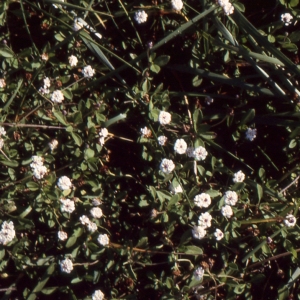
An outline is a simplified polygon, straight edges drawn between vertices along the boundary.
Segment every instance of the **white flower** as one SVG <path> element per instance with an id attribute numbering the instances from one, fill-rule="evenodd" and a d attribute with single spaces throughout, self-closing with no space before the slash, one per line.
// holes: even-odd
<path id="1" fill-rule="evenodd" d="M 58 145 L 58 141 L 55 139 L 51 140 L 48 144 L 49 148 L 50 148 L 51 152 L 56 149 Z"/>
<path id="2" fill-rule="evenodd" d="M 53 101 L 55 103 L 62 103 L 63 99 L 64 101 L 64 96 L 62 92 L 60 90 L 56 90 L 52 93 L 51 97 L 51 101 Z"/>
<path id="3" fill-rule="evenodd" d="M 281 19 L 283 23 L 284 21 L 285 25 L 286 26 L 287 26 L 291 24 L 293 22 L 291 22 L 293 18 L 293 16 L 289 13 L 285 13 L 281 15 Z"/>
<path id="4" fill-rule="evenodd" d="M 203 227 L 206 228 L 211 227 L 211 223 L 212 217 L 209 212 L 204 212 L 206 213 L 201 213 L 201 214 L 198 221 L 198 225 Z"/>
<path id="5" fill-rule="evenodd" d="M 108 130 L 105 128 L 101 128 L 100 133 L 99 131 L 99 135 L 100 137 L 104 137 L 104 138 L 108 136 Z"/>
<path id="6" fill-rule="evenodd" d="M 72 213 L 75 209 L 75 202 L 69 199 L 65 199 L 65 200 L 62 199 L 60 200 L 61 204 L 61 211 L 63 212 Z"/>
<path id="7" fill-rule="evenodd" d="M 207 207 L 211 204 L 211 199 L 210 195 L 209 195 L 205 193 L 201 193 L 201 194 L 195 196 L 194 201 L 195 205 L 201 208 L 204 207 L 206 208 Z"/>
<path id="8" fill-rule="evenodd" d="M 186 151 L 187 156 L 190 157 L 194 157 L 194 148 L 192 147 L 188 147 Z"/>
<path id="9" fill-rule="evenodd" d="M 215 233 L 214 234 L 216 238 L 217 241 L 221 240 L 222 238 L 223 240 L 224 235 L 222 231 L 220 229 L 216 229 Z"/>
<path id="10" fill-rule="evenodd" d="M 101 205 L 101 201 L 99 199 L 95 198 L 92 200 L 92 204 L 93 206 L 97 206 Z"/>
<path id="11" fill-rule="evenodd" d="M 86 225 L 88 225 L 90 222 L 89 218 L 85 215 L 82 215 L 79 219 L 81 223 L 81 224 Z"/>
<path id="12" fill-rule="evenodd" d="M 223 6 L 224 12 L 226 15 L 229 15 L 233 13 L 234 11 L 234 6 L 230 3 L 226 4 L 228 5 Z"/>
<path id="13" fill-rule="evenodd" d="M 46 76 L 43 80 L 44 84 L 44 88 L 49 88 L 51 86 L 51 82 L 49 78 L 47 77 Z"/>
<path id="14" fill-rule="evenodd" d="M 0 149 L 2 149 L 4 145 L 4 141 L 1 137 L 0 139 Z"/>
<path id="15" fill-rule="evenodd" d="M 246 132 L 246 139 L 247 139 L 251 141 L 253 141 L 257 134 L 257 129 L 254 129 L 248 128 Z"/>
<path id="16" fill-rule="evenodd" d="M 206 96 L 205 99 L 206 104 L 209 105 L 213 103 L 214 99 L 209 96 Z"/>
<path id="17" fill-rule="evenodd" d="M 233 214 L 233 212 L 231 206 L 227 205 L 226 205 L 222 207 L 221 212 L 224 217 L 230 218 Z"/>
<path id="18" fill-rule="evenodd" d="M 67 258 L 66 259 L 60 262 L 61 271 L 63 272 L 70 273 L 73 269 L 73 264 L 71 260 Z"/>
<path id="19" fill-rule="evenodd" d="M 201 239 L 205 237 L 206 233 L 206 231 L 204 227 L 202 226 L 194 226 L 192 230 L 192 234 L 195 239 Z"/>
<path id="20" fill-rule="evenodd" d="M 62 190 L 66 190 L 71 189 L 72 185 L 72 183 L 70 179 L 66 176 L 61 176 L 63 177 L 60 177 L 57 183 L 58 187 Z"/>
<path id="21" fill-rule="evenodd" d="M 101 208 L 97 207 L 93 207 L 90 211 L 91 215 L 95 218 L 101 218 L 103 214 Z"/>
<path id="22" fill-rule="evenodd" d="M 195 148 L 193 152 L 193 157 L 194 155 L 195 160 L 204 160 L 206 157 L 208 153 L 207 152 L 205 148 L 201 146 L 200 146 L 196 148 Z"/>
<path id="23" fill-rule="evenodd" d="M 46 61 L 50 58 L 49 57 L 48 53 L 42 53 L 41 58 L 42 60 Z"/>
<path id="24" fill-rule="evenodd" d="M 176 153 L 177 152 L 179 154 L 184 154 L 186 152 L 187 148 L 187 143 L 182 139 L 177 139 L 174 145 L 174 149 Z"/>
<path id="25" fill-rule="evenodd" d="M 0 88 L 4 88 L 6 85 L 6 83 L 4 79 L 2 79 L 4 78 L 0 79 Z"/>
<path id="26" fill-rule="evenodd" d="M 225 194 L 225 204 L 229 205 L 234 206 L 238 200 L 238 196 L 236 192 L 232 191 L 227 191 Z"/>
<path id="27" fill-rule="evenodd" d="M 82 29 L 84 26 L 79 20 L 80 19 L 76 18 L 74 20 L 73 29 L 74 31 L 78 31 Z"/>
<path id="28" fill-rule="evenodd" d="M 148 15 L 147 14 L 144 10 L 140 10 L 136 12 L 135 13 L 134 18 L 138 24 L 141 24 L 146 22 L 147 20 Z"/>
<path id="29" fill-rule="evenodd" d="M 284 220 L 284 224 L 288 227 L 294 227 L 296 224 L 296 219 L 292 214 L 288 214 Z"/>
<path id="30" fill-rule="evenodd" d="M 49 94 L 50 92 L 50 90 L 44 87 L 41 87 L 40 86 L 39 91 L 42 95 Z"/>
<path id="31" fill-rule="evenodd" d="M 180 11 L 183 7 L 183 2 L 180 0 L 172 0 L 171 4 L 172 4 L 173 9 Z"/>
<path id="32" fill-rule="evenodd" d="M 218 0 L 219 5 L 223 7 L 224 6 L 228 4 L 229 2 L 229 0 Z"/>
<path id="33" fill-rule="evenodd" d="M 92 300 L 102 300 L 104 299 L 104 295 L 101 290 L 95 290 L 92 296 Z"/>
<path id="34" fill-rule="evenodd" d="M 95 72 L 94 68 L 93 70 L 92 67 L 89 65 L 85 67 L 84 68 L 82 71 L 83 75 L 85 78 L 89 78 L 93 77 L 93 76 Z"/>
<path id="35" fill-rule="evenodd" d="M 97 237 L 97 241 L 100 242 L 98 243 L 104 246 L 108 245 L 109 243 L 109 236 L 108 238 L 107 234 L 99 234 L 98 239 Z"/>
<path id="36" fill-rule="evenodd" d="M 105 138 L 104 137 L 100 137 L 99 140 L 100 145 L 103 146 L 105 143 Z"/>
<path id="37" fill-rule="evenodd" d="M 149 129 L 145 126 L 145 127 L 140 129 L 140 130 L 142 134 L 142 136 L 147 138 L 151 136 L 152 134 L 151 130 Z"/>
<path id="38" fill-rule="evenodd" d="M 7 135 L 6 134 L 6 131 L 5 130 L 1 125 L 0 127 L 0 137 L 3 136 Z"/>
<path id="39" fill-rule="evenodd" d="M 68 60 L 71 67 L 76 66 L 78 62 L 78 60 L 76 56 L 72 55 L 69 57 L 68 56 Z"/>
<path id="40" fill-rule="evenodd" d="M 194 274 L 193 274 L 196 280 L 201 280 L 203 278 L 204 274 L 204 269 L 202 267 L 198 267 L 194 272 Z"/>
<path id="41" fill-rule="evenodd" d="M 59 240 L 63 241 L 67 239 L 68 237 L 67 233 L 63 231 L 58 231 L 57 235 L 58 235 Z"/>
<path id="42" fill-rule="evenodd" d="M 43 157 L 34 155 L 33 157 L 32 155 L 32 163 L 30 165 L 31 168 L 35 168 L 37 166 L 43 166 L 43 161 L 44 161 Z"/>
<path id="43" fill-rule="evenodd" d="M 184 192 L 183 191 L 183 190 L 180 184 L 178 184 L 175 188 L 174 186 L 171 182 L 169 185 L 169 189 L 172 194 L 176 194 Z"/>
<path id="44" fill-rule="evenodd" d="M 91 222 L 86 226 L 88 227 L 88 231 L 92 232 L 92 233 L 96 231 L 97 229 L 97 224 L 93 222 Z"/>
<path id="45" fill-rule="evenodd" d="M 238 171 L 238 172 L 234 174 L 234 176 L 233 181 L 236 182 L 243 182 L 245 178 L 245 174 L 241 171 Z"/>
<path id="46" fill-rule="evenodd" d="M 15 235 L 14 225 L 12 221 L 9 222 L 5 221 L 2 224 L 2 228 L 0 232 L 0 244 L 6 245 L 6 244 L 10 242 L 14 239 Z"/>
<path id="47" fill-rule="evenodd" d="M 162 125 L 166 125 L 170 123 L 171 121 L 171 114 L 167 112 L 164 111 L 160 111 L 159 117 L 158 119 L 160 124 Z"/>
<path id="48" fill-rule="evenodd" d="M 39 180 L 43 178 L 47 173 L 48 171 L 46 167 L 42 165 L 43 166 L 37 165 L 33 168 L 33 174 L 35 178 Z"/>
<path id="49" fill-rule="evenodd" d="M 161 163 L 160 166 L 160 170 L 165 173 L 168 174 L 169 174 L 174 170 L 175 166 L 175 165 L 172 160 L 171 160 L 164 158 Z"/>
<path id="50" fill-rule="evenodd" d="M 164 146 L 165 145 L 167 141 L 167 137 L 165 136 L 159 136 L 158 139 L 158 143 L 162 146 Z"/>
<path id="51" fill-rule="evenodd" d="M 61 9 L 61 5 L 51 4 L 56 8 L 60 7 Z M 62 2 L 64 2 L 64 0 L 59 0 Z"/>

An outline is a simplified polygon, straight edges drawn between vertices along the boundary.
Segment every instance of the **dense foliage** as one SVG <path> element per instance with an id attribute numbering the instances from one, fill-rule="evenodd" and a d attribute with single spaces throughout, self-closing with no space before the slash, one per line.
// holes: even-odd
<path id="1" fill-rule="evenodd" d="M 298 215 L 300 194 L 298 189 L 300 140 L 300 93 L 298 89 L 300 75 L 298 46 L 300 39 L 299 0 L 246 1 L 210 0 L 173 1 L 69 0 L 64 2 L 57 0 L 1 0 L 0 5 L 0 98 L 1 103 L 0 128 L 0 278 L 0 299 L 200 299 L 300 299 L 298 256 L 300 249 Z"/>

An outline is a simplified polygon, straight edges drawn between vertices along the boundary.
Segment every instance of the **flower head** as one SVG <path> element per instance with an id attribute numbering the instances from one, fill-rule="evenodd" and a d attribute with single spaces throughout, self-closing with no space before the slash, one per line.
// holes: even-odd
<path id="1" fill-rule="evenodd" d="M 63 231 L 58 231 L 57 235 L 58 235 L 59 240 L 63 241 L 67 239 L 68 237 L 67 233 Z"/>
<path id="2" fill-rule="evenodd" d="M 229 15 L 233 13 L 234 11 L 234 6 L 230 3 L 226 4 L 228 5 L 223 6 L 224 13 L 227 15 Z"/>
<path id="3" fill-rule="evenodd" d="M 137 23 L 140 24 L 145 23 L 147 20 L 148 15 L 147 14 L 144 10 L 140 10 L 136 12 L 135 13 L 134 18 Z"/>
<path id="4" fill-rule="evenodd" d="M 56 149 L 58 145 L 58 141 L 55 139 L 51 140 L 48 144 L 49 148 L 50 148 L 51 152 Z"/>
<path id="5" fill-rule="evenodd" d="M 200 193 L 202 194 L 197 195 L 194 197 L 194 201 L 195 205 L 201 208 L 204 207 L 206 208 L 207 207 L 211 204 L 211 199 L 210 195 L 209 195 L 205 193 Z"/>
<path id="6" fill-rule="evenodd" d="M 187 143 L 182 139 L 177 139 L 174 145 L 174 149 L 176 153 L 177 152 L 179 154 L 184 154 L 186 151 L 187 147 Z"/>
<path id="7" fill-rule="evenodd" d="M 92 233 L 96 231 L 97 229 L 97 224 L 93 222 L 89 222 L 88 226 L 87 224 L 88 231 L 92 232 Z"/>
<path id="8" fill-rule="evenodd" d="M 167 141 L 167 137 L 165 136 L 160 136 L 159 135 L 158 140 L 159 145 L 164 146 L 165 145 Z"/>
<path id="9" fill-rule="evenodd" d="M 172 194 L 176 194 L 184 192 L 183 191 L 183 190 L 180 184 L 179 184 L 175 187 L 171 182 L 169 185 L 169 189 Z"/>
<path id="10" fill-rule="evenodd" d="M 4 145 L 4 141 L 1 137 L 0 139 L 0 149 L 2 149 Z"/>
<path id="11" fill-rule="evenodd" d="M 95 290 L 92 296 L 92 300 L 102 300 L 104 299 L 104 295 L 101 290 Z"/>
<path id="12" fill-rule="evenodd" d="M 222 238 L 223 240 L 224 235 L 222 231 L 220 229 L 216 229 L 215 233 L 214 234 L 216 238 L 217 241 L 221 240 Z"/>
<path id="13" fill-rule="evenodd" d="M 6 244 L 10 242 L 14 239 L 15 235 L 14 225 L 12 221 L 9 222 L 5 221 L 2 224 L 2 228 L 0 232 L 0 244 L 6 245 Z"/>
<path id="14" fill-rule="evenodd" d="M 201 146 L 200 146 L 196 148 L 195 148 L 193 152 L 193 156 L 197 161 L 204 160 L 206 157 L 208 153 L 207 152 L 205 148 Z"/>
<path id="15" fill-rule="evenodd" d="M 101 208 L 97 207 L 93 207 L 90 211 L 91 215 L 95 218 L 101 218 L 103 214 Z"/>
<path id="16" fill-rule="evenodd" d="M 85 78 L 89 78 L 93 77 L 93 76 L 95 72 L 94 68 L 93 70 L 92 67 L 89 65 L 85 67 L 84 68 L 82 71 L 83 75 Z"/>
<path id="17" fill-rule="evenodd" d="M 52 5 L 56 8 L 60 7 L 61 9 L 61 5 L 57 4 L 59 5 L 53 4 Z M 64 0 L 59 0 L 62 2 L 64 2 Z"/>
<path id="18" fill-rule="evenodd" d="M 39 180 L 43 178 L 47 173 L 48 171 L 46 167 L 47 166 L 41 165 L 37 165 L 37 166 L 33 168 L 33 174 L 35 178 Z"/>
<path id="19" fill-rule="evenodd" d="M 51 97 L 51 101 L 55 103 L 62 103 L 63 99 L 64 101 L 64 96 L 62 92 L 60 90 L 56 90 L 52 93 Z"/>
<path id="20" fill-rule="evenodd" d="M 246 132 L 246 139 L 247 139 L 251 141 L 253 141 L 256 137 L 257 133 L 257 129 L 253 128 L 255 129 L 248 128 Z"/>
<path id="21" fill-rule="evenodd" d="M 82 29 L 84 26 L 77 17 L 76 19 L 75 17 L 74 21 L 73 28 L 74 31 L 78 31 Z"/>
<path id="22" fill-rule="evenodd" d="M 199 215 L 198 225 L 203 227 L 206 228 L 211 227 L 211 223 L 212 217 L 209 212 L 204 212 L 206 213 L 201 213 L 200 217 Z"/>
<path id="23" fill-rule="evenodd" d="M 194 272 L 194 274 L 193 274 L 196 280 L 201 280 L 203 277 L 204 273 L 204 269 L 202 267 L 198 267 Z"/>
<path id="24" fill-rule="evenodd" d="M 145 126 L 145 127 L 140 129 L 142 136 L 143 137 L 147 138 L 151 137 L 152 133 L 150 129 L 149 128 Z"/>
<path id="25" fill-rule="evenodd" d="M 82 215 L 79 219 L 81 223 L 81 224 L 86 225 L 88 225 L 90 222 L 89 218 L 85 215 Z"/>
<path id="26" fill-rule="evenodd" d="M 63 272 L 70 273 L 73 269 L 73 264 L 71 260 L 67 258 L 66 259 L 60 262 L 61 271 Z"/>
<path id="27" fill-rule="evenodd" d="M 295 216 L 291 215 L 293 214 L 289 214 L 285 217 L 284 222 L 284 224 L 288 227 L 294 227 L 296 224 L 296 220 Z"/>
<path id="28" fill-rule="evenodd" d="M 5 130 L 1 125 L 0 127 L 0 137 L 3 136 L 7 135 L 6 134 L 6 131 Z"/>
<path id="29" fill-rule="evenodd" d="M 226 205 L 222 207 L 221 212 L 224 217 L 230 218 L 233 214 L 233 212 L 231 206 L 227 205 Z"/>
<path id="30" fill-rule="evenodd" d="M 234 176 L 233 181 L 236 182 L 243 182 L 245 178 L 245 174 L 241 171 L 238 171 L 238 172 L 234 174 Z"/>
<path id="31" fill-rule="evenodd" d="M 109 240 L 109 236 L 108 238 L 107 234 L 99 234 L 98 239 L 97 237 L 97 241 L 98 241 L 100 245 L 104 246 L 108 245 L 110 241 Z"/>
<path id="32" fill-rule="evenodd" d="M 43 80 L 44 86 L 44 88 L 49 88 L 51 86 L 51 82 L 49 78 L 47 77 L 46 76 Z"/>
<path id="33" fill-rule="evenodd" d="M 105 137 L 104 138 L 108 136 L 108 130 L 105 128 L 101 128 L 99 132 L 99 136 L 101 137 Z"/>
<path id="34" fill-rule="evenodd" d="M 72 185 L 72 183 L 70 179 L 66 176 L 61 176 L 63 177 L 60 177 L 57 183 L 58 187 L 62 190 L 66 190 L 71 189 Z"/>
<path id="35" fill-rule="evenodd" d="M 78 62 L 78 60 L 76 56 L 72 55 L 69 57 L 68 56 L 68 60 L 71 67 L 76 66 Z"/>
<path id="36" fill-rule="evenodd" d="M 72 213 L 75 209 L 75 202 L 69 199 L 62 199 L 60 200 L 61 204 L 61 211 L 63 212 Z"/>
<path id="37" fill-rule="evenodd" d="M 160 113 L 158 119 L 160 124 L 162 125 L 166 125 L 170 123 L 172 118 L 170 113 L 164 111 L 160 111 Z"/>
<path id="38" fill-rule="evenodd" d="M 285 13 L 281 15 L 281 19 L 283 23 L 284 21 L 285 25 L 286 26 L 287 26 L 291 24 L 292 22 L 293 16 L 289 13 Z"/>
<path id="39" fill-rule="evenodd" d="M 192 234 L 195 239 L 200 239 L 204 238 L 207 232 L 206 231 L 204 227 L 202 226 L 194 226 L 192 230 Z"/>
<path id="40" fill-rule="evenodd" d="M 164 158 L 161 163 L 160 166 L 160 170 L 164 173 L 169 174 L 174 170 L 175 166 L 175 165 L 172 160 L 171 160 Z"/>
<path id="41" fill-rule="evenodd" d="M 41 58 L 43 61 L 47 61 L 49 58 L 49 57 L 48 53 L 42 53 Z"/>
<path id="42" fill-rule="evenodd" d="M 234 206 L 238 200 L 238 196 L 236 192 L 232 191 L 227 191 L 225 194 L 225 198 L 224 200 L 227 205 L 229 205 Z"/>
<path id="43" fill-rule="evenodd" d="M 180 11 L 183 7 L 183 3 L 182 0 L 172 0 L 171 4 L 172 4 L 173 9 L 178 10 L 176 11 Z"/>
<path id="44" fill-rule="evenodd" d="M 4 78 L 0 79 L 0 88 L 4 88 L 6 85 L 6 83 L 4 79 L 2 79 Z"/>

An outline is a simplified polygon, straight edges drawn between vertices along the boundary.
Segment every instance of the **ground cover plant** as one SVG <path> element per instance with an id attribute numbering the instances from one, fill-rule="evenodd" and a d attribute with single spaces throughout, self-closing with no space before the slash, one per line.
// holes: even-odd
<path id="1" fill-rule="evenodd" d="M 213 0 L 170 1 L 76 0 L 60 1 L 2 0 L 0 4 L 0 110 L 0 278 L 0 299 L 200 299 L 299 299 L 299 198 L 300 106 L 298 45 L 300 39 L 299 0 L 241 1 Z"/>

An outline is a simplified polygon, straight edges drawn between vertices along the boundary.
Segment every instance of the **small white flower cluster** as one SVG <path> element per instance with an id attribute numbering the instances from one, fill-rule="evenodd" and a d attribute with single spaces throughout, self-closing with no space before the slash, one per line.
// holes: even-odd
<path id="1" fill-rule="evenodd" d="M 219 5 L 223 8 L 225 14 L 228 15 L 232 14 L 234 12 L 234 8 L 233 5 L 228 1 L 230 0 L 218 0 Z"/>
<path id="2" fill-rule="evenodd" d="M 201 146 L 200 146 L 196 148 L 190 147 L 189 146 L 186 150 L 186 154 L 189 155 L 187 156 L 193 158 L 198 161 L 205 160 L 205 159 L 208 154 L 205 148 Z"/>
<path id="3" fill-rule="evenodd" d="M 197 195 L 194 197 L 194 201 L 195 205 L 201 208 L 203 207 L 207 208 L 211 203 L 211 199 L 210 195 L 209 195 L 205 193 L 200 193 L 202 194 Z"/>
<path id="4" fill-rule="evenodd" d="M 5 221 L 2 224 L 2 228 L 0 232 L 0 244 L 6 245 L 6 244 L 10 242 L 14 239 L 15 235 L 14 225 L 12 221 L 9 222 Z"/>
<path id="5" fill-rule="evenodd" d="M 65 190 L 71 189 L 72 185 L 72 183 L 70 179 L 66 176 L 61 176 L 63 177 L 60 177 L 57 183 L 58 186 L 60 190 L 64 191 Z"/>
<path id="6" fill-rule="evenodd" d="M 97 207 L 93 207 L 90 211 L 91 214 L 93 218 L 97 218 L 98 219 L 102 217 L 103 213 L 101 209 L 102 208 Z"/>
<path id="7" fill-rule="evenodd" d="M 238 171 L 238 172 L 234 174 L 233 182 L 243 182 L 245 178 L 245 174 L 241 171 Z"/>
<path id="8" fill-rule="evenodd" d="M 187 147 L 187 143 L 182 139 L 177 139 L 174 145 L 174 148 L 175 152 L 179 153 L 177 154 L 182 154 L 186 153 Z"/>
<path id="9" fill-rule="evenodd" d="M 60 199 L 61 205 L 61 211 L 63 212 L 72 213 L 75 209 L 75 202 L 73 200 L 67 199 Z"/>
<path id="10" fill-rule="evenodd" d="M 60 90 L 56 90 L 52 93 L 51 97 L 51 101 L 55 103 L 62 103 L 63 99 L 64 101 L 64 96 L 62 92 Z"/>
<path id="11" fill-rule="evenodd" d="M 32 162 L 30 165 L 31 168 L 33 172 L 34 177 L 39 180 L 43 178 L 47 173 L 48 171 L 46 167 L 44 166 L 43 162 L 43 158 L 39 156 L 32 156 Z"/>
<path id="12" fill-rule="evenodd" d="M 71 260 L 67 258 L 66 259 L 60 262 L 61 271 L 66 273 L 70 273 L 73 269 L 73 264 Z"/>
<path id="13" fill-rule="evenodd" d="M 58 145 L 58 141 L 55 139 L 51 140 L 48 144 L 49 148 L 50 148 L 51 152 L 56 149 Z"/>
<path id="14" fill-rule="evenodd" d="M 4 88 L 6 85 L 6 83 L 4 79 L 2 77 L 0 80 L 0 88 Z"/>
<path id="15" fill-rule="evenodd" d="M 293 214 L 289 214 L 285 217 L 284 222 L 284 224 L 288 227 L 294 227 L 296 224 L 296 220 L 295 216 L 291 215 Z"/>
<path id="16" fill-rule="evenodd" d="M 95 70 L 89 65 L 85 67 L 84 68 L 82 71 L 83 76 L 86 78 L 92 78 L 95 73 Z"/>
<path id="17" fill-rule="evenodd" d="M 68 56 L 68 60 L 71 67 L 73 67 L 77 65 L 78 61 L 77 57 L 73 55 L 72 54 L 69 58 Z"/>
<path id="18" fill-rule="evenodd" d="M 172 0 L 172 2 L 171 0 L 172 8 L 178 11 L 179 11 L 183 8 L 183 4 L 182 0 Z"/>
<path id="19" fill-rule="evenodd" d="M 43 80 L 43 85 L 44 83 L 43 87 L 41 87 L 40 86 L 39 91 L 42 95 L 46 94 L 49 94 L 50 92 L 49 87 L 50 89 L 51 83 L 51 82 L 49 78 L 47 77 L 46 76 Z"/>
<path id="20" fill-rule="evenodd" d="M 0 127 L 0 149 L 2 149 L 4 145 L 4 139 L 1 137 L 4 136 L 6 135 L 6 133 L 5 129 L 1 126 Z"/>
<path id="21" fill-rule="evenodd" d="M 224 217 L 229 218 L 233 215 L 233 212 L 231 206 L 234 206 L 238 200 L 238 195 L 233 191 L 227 191 L 224 196 L 224 200 L 226 205 L 222 207 L 221 212 Z"/>
<path id="22" fill-rule="evenodd" d="M 68 237 L 67 233 L 63 231 L 58 231 L 57 236 L 58 234 L 58 239 L 62 241 L 66 240 Z"/>
<path id="23" fill-rule="evenodd" d="M 97 224 L 91 221 L 90 220 L 86 215 L 82 215 L 79 219 L 82 225 L 88 226 L 87 227 L 88 231 L 92 232 L 92 233 L 96 231 L 97 229 Z M 102 211 L 100 212 L 102 213 Z M 102 214 L 100 215 L 102 216 Z"/>
<path id="24" fill-rule="evenodd" d="M 248 128 L 246 132 L 246 139 L 247 139 L 251 141 L 253 141 L 256 137 L 257 133 L 257 129 L 253 128 L 255 129 Z"/>
<path id="25" fill-rule="evenodd" d="M 97 239 L 98 243 L 103 246 L 107 246 L 108 245 L 110 241 L 108 236 L 106 235 L 108 234 L 99 234 L 98 238 Z"/>
<path id="26" fill-rule="evenodd" d="M 183 190 L 180 184 L 178 184 L 175 188 L 174 186 L 171 182 L 169 185 L 169 189 L 172 194 L 176 194 L 184 192 L 183 191 Z"/>
<path id="27" fill-rule="evenodd" d="M 104 295 L 101 290 L 95 290 L 93 294 L 92 295 L 92 300 L 104 300 Z"/>
<path id="28" fill-rule="evenodd" d="M 159 123 L 162 125 L 168 125 L 171 121 L 172 118 L 170 113 L 164 111 L 160 111 L 160 113 L 158 119 Z"/>
<path id="29" fill-rule="evenodd" d="M 60 7 L 61 9 L 61 5 L 60 4 L 56 5 L 57 4 L 51 4 L 56 8 Z M 59 0 L 62 2 L 64 2 L 64 0 Z"/>
<path id="30" fill-rule="evenodd" d="M 285 23 L 285 26 L 287 26 L 291 24 L 292 22 L 293 16 L 289 13 L 285 13 L 281 15 L 281 21 Z"/>
<path id="31" fill-rule="evenodd" d="M 137 23 L 140 24 L 145 23 L 147 20 L 148 15 L 147 14 L 144 10 L 140 10 L 136 12 L 135 13 L 134 18 Z"/>
<path id="32" fill-rule="evenodd" d="M 143 137 L 147 138 L 151 137 L 152 133 L 150 129 L 149 128 L 145 126 L 145 127 L 140 129 L 142 136 Z"/>
<path id="33" fill-rule="evenodd" d="M 100 133 L 99 131 L 99 135 L 100 139 L 99 137 L 99 142 L 101 145 L 102 147 L 105 143 L 105 139 L 108 135 L 108 130 L 105 128 L 101 128 Z"/>
<path id="34" fill-rule="evenodd" d="M 164 146 L 165 145 L 167 141 L 167 137 L 165 136 L 160 136 L 159 135 L 158 140 L 159 145 Z"/>
<path id="35" fill-rule="evenodd" d="M 171 160 L 164 158 L 161 163 L 160 166 L 160 170 L 164 173 L 169 174 L 174 170 L 175 166 L 174 162 Z"/>
<path id="36" fill-rule="evenodd" d="M 202 267 L 198 267 L 194 272 L 194 274 L 193 274 L 196 280 L 200 281 L 200 279 L 201 281 L 204 275 L 204 269 Z"/>
<path id="37" fill-rule="evenodd" d="M 74 31 L 78 31 L 80 30 L 84 27 L 84 23 L 83 25 L 78 18 L 75 18 L 74 21 L 73 25 L 73 29 Z"/>

